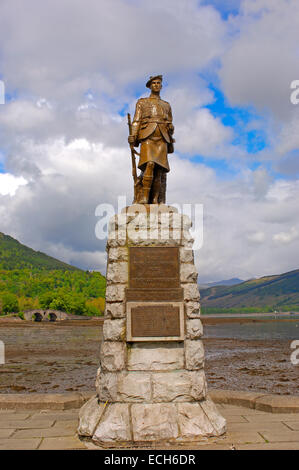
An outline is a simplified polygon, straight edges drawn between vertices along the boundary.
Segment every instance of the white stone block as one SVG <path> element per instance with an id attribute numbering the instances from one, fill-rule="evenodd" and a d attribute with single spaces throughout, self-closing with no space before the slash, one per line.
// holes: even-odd
<path id="1" fill-rule="evenodd" d="M 188 264 L 182 263 L 180 266 L 180 279 L 182 283 L 184 283 L 197 282 L 198 274 L 196 268 L 194 264 Z"/>
<path id="2" fill-rule="evenodd" d="M 110 248 L 109 251 L 108 256 L 108 260 L 113 262 L 122 261 L 128 261 L 128 251 L 127 247 L 119 247 L 115 248 Z"/>
<path id="3" fill-rule="evenodd" d="M 197 370 L 202 368 L 204 364 L 204 349 L 203 344 L 201 340 L 185 340 L 185 347 L 186 365 L 186 369 L 191 370 Z"/>
<path id="4" fill-rule="evenodd" d="M 178 403 L 178 420 L 180 431 L 182 439 L 195 440 L 201 437 L 207 437 L 215 435 L 215 430 L 207 416 L 203 411 L 199 403 Z"/>
<path id="5" fill-rule="evenodd" d="M 208 417 L 214 429 L 215 433 L 214 435 L 219 436 L 225 433 L 226 429 L 226 421 L 218 411 L 215 405 L 211 399 L 207 398 L 207 399 L 202 401 L 200 404 L 204 412 Z"/>
<path id="6" fill-rule="evenodd" d="M 207 384 L 205 374 L 203 370 L 197 370 L 195 371 L 189 371 L 189 375 L 191 383 L 191 389 L 190 394 L 193 400 L 199 401 L 206 397 L 207 393 Z"/>
<path id="7" fill-rule="evenodd" d="M 200 306 L 199 301 L 187 301 L 189 302 L 185 302 L 186 309 L 186 313 L 188 318 L 199 318 L 200 316 Z"/>
<path id="8" fill-rule="evenodd" d="M 201 320 L 199 318 L 195 318 L 193 319 L 187 318 L 186 323 L 186 335 L 187 339 L 199 339 L 203 334 L 203 328 Z"/>
<path id="9" fill-rule="evenodd" d="M 153 395 L 153 402 L 165 402 L 188 401 L 191 399 L 191 378 L 187 371 L 170 371 L 163 373 L 153 373 L 152 377 Z"/>
<path id="10" fill-rule="evenodd" d="M 125 339 L 126 327 L 125 323 L 125 319 L 107 319 L 104 321 L 103 330 L 103 339 L 106 341 L 122 341 Z"/>
<path id="11" fill-rule="evenodd" d="M 110 303 L 106 302 L 105 311 L 105 315 L 111 318 L 115 318 L 116 319 L 121 318 L 125 318 L 126 317 L 125 308 L 125 304 L 124 302 L 116 303 Z"/>
<path id="12" fill-rule="evenodd" d="M 105 371 L 115 372 L 121 370 L 125 368 L 126 358 L 126 348 L 125 343 L 121 342 L 102 342 L 101 349 L 101 353 L 100 357 L 102 370 Z"/>
<path id="13" fill-rule="evenodd" d="M 104 409 L 104 404 L 98 403 L 98 397 L 93 397 L 87 402 L 82 406 L 79 412 L 79 418 L 78 435 L 92 437 L 97 426 L 103 413 Z"/>
<path id="14" fill-rule="evenodd" d="M 194 242 L 194 239 L 190 236 L 182 235 L 181 242 L 182 246 L 186 249 L 192 250 Z"/>
<path id="15" fill-rule="evenodd" d="M 166 343 L 136 344 L 128 350 L 128 364 L 127 366 L 128 370 L 167 370 L 180 369 L 184 368 L 184 349 L 182 343 L 177 343 L 173 344 L 164 342 Z"/>
<path id="16" fill-rule="evenodd" d="M 129 402 L 143 402 L 151 400 L 151 384 L 150 375 L 142 372 L 126 372 L 119 374 L 118 380 L 118 401 Z"/>
<path id="17" fill-rule="evenodd" d="M 107 405 L 107 408 L 93 436 L 93 440 L 100 443 L 103 442 L 111 442 L 130 441 L 132 440 L 132 436 L 130 424 L 130 419 L 128 405 L 124 404 L 117 403 Z"/>
<path id="18" fill-rule="evenodd" d="M 125 300 L 125 291 L 126 285 L 122 284 L 112 284 L 107 286 L 106 291 L 106 302 L 121 302 Z"/>
<path id="19" fill-rule="evenodd" d="M 192 250 L 180 247 L 180 262 L 183 263 L 194 263 L 194 255 Z"/>
<path id="20" fill-rule="evenodd" d="M 117 402 L 118 382 L 118 377 L 120 373 L 114 373 L 101 371 L 100 374 L 98 374 L 96 382 L 96 388 L 99 399 L 102 402 Z"/>
<path id="21" fill-rule="evenodd" d="M 116 284 L 121 283 L 127 283 L 128 281 L 128 263 L 126 262 L 115 262 L 111 263 L 111 261 L 108 265 L 107 274 L 107 282 L 110 283 Z"/>
<path id="22" fill-rule="evenodd" d="M 197 283 L 193 282 L 195 283 L 190 283 L 184 284 L 183 289 L 184 287 L 184 300 L 187 301 L 199 301 L 200 297 L 199 291 L 198 288 Z"/>
<path id="23" fill-rule="evenodd" d="M 127 241 L 126 237 L 126 233 L 122 231 L 117 231 L 115 235 L 116 236 L 109 236 L 107 242 L 107 247 L 110 248 L 122 247 L 126 246 Z"/>
<path id="24" fill-rule="evenodd" d="M 158 441 L 170 439 L 176 439 L 178 435 L 177 411 L 175 405 L 163 403 L 164 404 L 134 404 L 131 409 L 133 432 L 133 437 L 135 441 Z"/>

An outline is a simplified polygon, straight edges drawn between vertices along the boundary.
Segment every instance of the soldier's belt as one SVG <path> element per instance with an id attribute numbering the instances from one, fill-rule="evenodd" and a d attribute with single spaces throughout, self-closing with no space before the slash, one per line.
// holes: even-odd
<path id="1" fill-rule="evenodd" d="M 146 121 L 141 121 L 141 124 L 147 124 L 151 123 L 162 124 L 170 124 L 173 122 L 166 120 L 161 121 L 159 120 L 144 120 Z"/>

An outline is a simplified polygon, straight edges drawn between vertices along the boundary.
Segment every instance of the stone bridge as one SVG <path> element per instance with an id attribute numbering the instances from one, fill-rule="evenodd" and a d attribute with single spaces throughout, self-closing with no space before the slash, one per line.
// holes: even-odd
<path id="1" fill-rule="evenodd" d="M 60 321 L 73 318 L 73 315 L 68 314 L 64 312 L 56 310 L 51 310 L 35 309 L 33 310 L 29 310 L 25 312 L 24 313 L 24 319 L 30 321 L 42 322 L 43 321 L 49 321 L 51 322 Z"/>

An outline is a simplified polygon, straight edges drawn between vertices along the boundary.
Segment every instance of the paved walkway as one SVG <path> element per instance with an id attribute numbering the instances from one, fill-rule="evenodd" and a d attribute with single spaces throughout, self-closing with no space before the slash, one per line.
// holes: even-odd
<path id="1" fill-rule="evenodd" d="M 218 404 L 218 409 L 227 420 L 227 435 L 223 438 L 211 439 L 208 444 L 204 443 L 187 446 L 166 447 L 169 449 L 189 449 L 193 450 L 236 449 L 264 449 L 268 450 L 281 449 L 294 449 L 299 450 L 299 413 L 271 413 L 225 404 Z M 76 435 L 76 430 L 78 422 L 78 409 L 61 411 L 49 410 L 32 411 L 18 409 L 20 410 L 0 410 L 0 450 L 36 449 L 43 450 L 49 449 L 53 450 L 66 449 L 100 449 L 91 443 L 80 441 Z M 165 449 L 165 447 L 154 447 L 158 449 Z"/>

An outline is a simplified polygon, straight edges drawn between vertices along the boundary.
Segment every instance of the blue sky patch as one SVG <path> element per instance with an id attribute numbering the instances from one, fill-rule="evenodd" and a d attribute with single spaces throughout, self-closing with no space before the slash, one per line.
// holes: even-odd
<path id="1" fill-rule="evenodd" d="M 231 144 L 240 146 L 246 149 L 249 154 L 254 154 L 259 152 L 267 146 L 267 137 L 262 127 L 263 121 L 257 114 L 253 108 L 230 107 L 223 93 L 217 88 L 210 84 L 209 88 L 213 91 L 215 99 L 214 102 L 205 106 L 214 116 L 220 119 L 224 126 L 228 126 L 233 128 L 235 134 L 235 138 Z M 255 122 L 258 124 L 258 128 L 253 128 L 249 125 Z"/>

